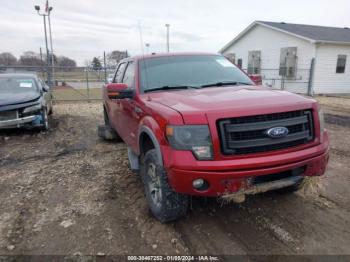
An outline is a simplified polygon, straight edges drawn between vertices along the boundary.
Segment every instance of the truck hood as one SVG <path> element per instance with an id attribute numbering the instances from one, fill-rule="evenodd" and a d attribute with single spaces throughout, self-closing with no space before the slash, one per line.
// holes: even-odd
<path id="1" fill-rule="evenodd" d="M 40 96 L 41 95 L 37 92 L 31 91 L 27 92 L 15 93 L 5 92 L 0 92 L 0 106 L 11 105 L 25 103 L 30 102 L 34 100 L 37 100 Z"/>
<path id="2" fill-rule="evenodd" d="M 160 103 L 177 111 L 182 115 L 185 123 L 193 122 L 194 119 L 204 116 L 210 117 L 214 115 L 218 117 L 230 117 L 254 114 L 261 114 L 273 112 L 280 112 L 292 110 L 297 110 L 297 108 L 307 108 L 312 106 L 315 101 L 311 99 L 285 91 L 269 89 L 261 86 L 227 86 L 223 87 L 218 87 L 199 89 L 182 90 L 148 93 L 149 97 L 152 101 Z"/>

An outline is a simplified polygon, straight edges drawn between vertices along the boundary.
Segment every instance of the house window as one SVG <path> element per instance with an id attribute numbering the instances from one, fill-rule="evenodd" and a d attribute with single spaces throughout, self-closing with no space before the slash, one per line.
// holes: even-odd
<path id="1" fill-rule="evenodd" d="M 260 68 L 261 62 L 261 51 L 249 51 L 248 54 L 248 74 L 260 74 L 261 70 L 261 66 Z"/>
<path id="2" fill-rule="evenodd" d="M 229 53 L 225 55 L 226 58 L 233 63 L 235 63 L 235 53 Z"/>
<path id="3" fill-rule="evenodd" d="M 296 76 L 297 56 L 297 47 L 288 47 L 284 48 L 281 48 L 280 60 L 279 75 L 282 76 L 289 78 L 292 78 Z"/>
<path id="4" fill-rule="evenodd" d="M 241 58 L 240 57 L 237 61 L 237 66 L 242 69 L 242 63 L 243 63 Z"/>
<path id="5" fill-rule="evenodd" d="M 336 69 L 336 73 L 343 73 L 345 72 L 346 58 L 348 56 L 344 55 L 338 55 Z"/>

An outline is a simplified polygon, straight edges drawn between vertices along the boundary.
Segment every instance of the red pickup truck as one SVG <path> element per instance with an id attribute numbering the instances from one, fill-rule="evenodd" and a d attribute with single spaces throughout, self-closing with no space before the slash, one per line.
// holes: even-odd
<path id="1" fill-rule="evenodd" d="M 294 191 L 302 187 L 305 176 L 319 176 L 324 174 L 328 159 L 329 136 L 324 127 L 322 111 L 315 100 L 284 91 L 274 90 L 258 86 L 240 69 L 218 54 L 190 53 L 168 53 L 133 57 L 122 60 L 118 66 L 112 82 L 103 87 L 103 104 L 105 125 L 99 127 L 99 135 L 105 138 L 114 138 L 127 144 L 130 167 L 141 175 L 144 183 L 146 197 L 152 212 L 157 219 L 163 222 L 174 220 L 186 214 L 190 196 L 222 197 L 243 200 L 245 195 L 274 190 Z"/>

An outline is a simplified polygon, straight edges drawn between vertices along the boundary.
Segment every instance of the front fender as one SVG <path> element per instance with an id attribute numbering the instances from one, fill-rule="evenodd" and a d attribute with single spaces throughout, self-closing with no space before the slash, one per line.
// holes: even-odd
<path id="1" fill-rule="evenodd" d="M 163 159 L 160 145 L 165 142 L 164 128 L 165 124 L 165 122 L 163 128 L 151 117 L 147 116 L 149 117 L 145 117 L 140 123 L 139 126 L 138 139 L 137 143 L 138 147 L 138 152 L 137 152 L 140 156 L 141 150 L 140 143 L 140 139 L 143 133 L 147 134 L 149 136 L 153 143 L 157 152 L 157 155 L 161 163 L 163 164 Z"/>

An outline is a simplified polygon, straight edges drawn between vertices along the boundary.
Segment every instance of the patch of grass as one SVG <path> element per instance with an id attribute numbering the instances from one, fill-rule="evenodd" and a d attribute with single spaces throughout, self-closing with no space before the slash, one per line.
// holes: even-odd
<path id="1" fill-rule="evenodd" d="M 87 100 L 88 98 L 93 99 L 102 99 L 102 89 L 100 88 L 90 88 L 88 94 L 88 90 L 84 89 L 55 89 L 53 92 L 53 96 L 55 100 Z"/>

